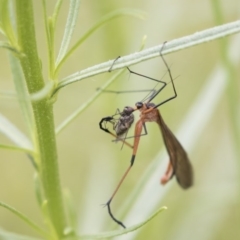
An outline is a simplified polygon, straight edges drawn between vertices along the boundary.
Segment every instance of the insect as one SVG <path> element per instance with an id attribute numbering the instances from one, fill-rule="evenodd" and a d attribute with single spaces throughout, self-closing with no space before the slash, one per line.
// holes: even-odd
<path id="1" fill-rule="evenodd" d="M 117 114 L 103 118 L 102 119 L 99 123 L 99 125 L 100 129 L 108 133 L 116 138 L 115 142 L 116 141 L 120 140 L 121 141 L 125 144 L 132 148 L 134 147 L 131 145 L 122 138 L 123 135 L 126 134 L 134 121 L 134 117 L 133 113 L 134 109 L 130 107 L 125 107 L 121 113 L 118 108 L 117 110 Z M 113 124 L 113 129 L 114 129 L 116 134 L 115 134 L 111 132 L 106 128 L 106 123 L 109 122 Z M 121 116 L 117 119 L 116 119 L 113 117 L 117 115 Z M 105 124 L 105 127 L 102 125 Z"/>
<path id="2" fill-rule="evenodd" d="M 157 91 L 153 92 L 146 102 L 137 102 L 134 107 L 125 107 L 123 112 L 119 112 L 120 117 L 115 126 L 124 126 L 124 130 L 126 133 L 133 123 L 127 125 L 124 119 L 126 108 L 128 116 L 132 116 L 134 111 L 139 110 L 140 112 L 140 119 L 136 122 L 135 127 L 134 138 L 134 142 L 133 146 L 131 146 L 133 150 L 129 166 L 122 177 L 112 195 L 106 204 L 109 214 L 113 220 L 124 228 L 126 227 L 122 222 L 116 219 L 112 213 L 110 205 L 119 188 L 131 169 L 135 161 L 136 156 L 141 136 L 147 134 L 147 131 L 145 123 L 148 122 L 156 122 L 158 125 L 162 134 L 165 145 L 170 159 L 168 164 L 167 169 L 164 175 L 161 179 L 161 183 L 166 184 L 175 174 L 178 184 L 184 189 L 191 187 L 193 183 L 193 170 L 190 162 L 186 152 L 180 143 L 168 127 L 164 121 L 158 109 L 157 108 L 173 99 L 177 97 L 177 94 L 173 80 L 170 69 L 162 54 L 162 51 L 165 43 L 164 43 L 160 52 L 160 55 L 166 67 L 171 80 L 172 88 L 173 86 L 174 95 L 158 104 L 150 102 L 166 87 L 167 83 L 160 80 L 157 80 L 132 71 L 127 67 L 130 72 L 137 75 L 145 77 L 151 80 L 157 81 L 163 84 Z M 112 122 L 112 117 L 106 117 L 101 120 L 99 124 L 101 129 L 107 132 L 116 137 L 118 137 L 117 128 L 115 127 L 116 135 L 108 131 L 108 129 L 102 127 L 102 122 Z M 142 134 L 143 127 L 145 132 L 146 133 Z"/>

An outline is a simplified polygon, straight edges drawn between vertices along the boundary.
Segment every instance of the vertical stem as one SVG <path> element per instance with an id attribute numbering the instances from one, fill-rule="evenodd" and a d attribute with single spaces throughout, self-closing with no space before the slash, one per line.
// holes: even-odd
<path id="1" fill-rule="evenodd" d="M 35 150 L 39 158 L 38 160 L 41 179 L 43 185 L 45 197 L 47 201 L 47 206 L 50 219 L 58 237 L 60 238 L 63 236 L 63 232 L 65 225 L 65 221 L 60 183 L 58 169 L 57 154 L 55 134 L 54 128 L 53 107 L 46 97 L 45 99 L 32 103 L 35 125 Z M 20 60 L 21 65 L 24 73 L 29 93 L 34 93 L 40 90 L 44 87 L 44 83 L 37 51 L 37 46 L 35 36 L 34 19 L 33 15 L 32 0 L 15 0 L 16 8 L 18 43 L 22 52 L 25 55 Z"/>

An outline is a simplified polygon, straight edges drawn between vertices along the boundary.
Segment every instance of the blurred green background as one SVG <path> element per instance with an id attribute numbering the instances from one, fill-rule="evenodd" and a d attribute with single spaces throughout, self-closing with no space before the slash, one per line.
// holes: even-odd
<path id="1" fill-rule="evenodd" d="M 238 140 L 239 130 L 235 123 L 240 121 L 239 100 L 234 94 L 239 91 L 239 36 L 235 35 L 227 38 L 227 56 L 231 59 L 233 78 L 226 77 L 227 83 L 206 124 L 197 126 L 203 130 L 196 140 L 193 136 L 194 146 L 187 150 L 195 170 L 195 183 L 191 190 L 183 191 L 173 179 L 159 201 L 158 207 L 165 205 L 169 208 L 136 233 L 122 236 L 117 239 L 199 239 L 210 240 L 240 239 L 240 222 L 239 165 L 240 161 Z M 113 10 L 121 8 L 133 8 L 147 12 L 147 19 L 141 20 L 126 16 L 118 18 L 108 23 L 96 32 L 68 59 L 60 73 L 60 79 L 87 67 L 138 51 L 143 37 L 147 35 L 146 48 L 208 28 L 224 23 L 237 20 L 240 15 L 240 2 L 235 0 L 223 1 L 178 1 L 174 0 L 164 1 L 151 0 L 147 1 L 114 1 L 110 0 L 94 1 L 88 0 L 81 3 L 77 26 L 73 37 L 72 44 L 102 16 Z M 94 103 L 57 136 L 60 175 L 62 187 L 71 193 L 79 220 L 79 233 L 95 233 L 119 228 L 110 218 L 101 204 L 106 203 L 120 178 L 129 164 L 132 150 L 111 142 L 111 137 L 100 130 L 98 124 L 102 117 L 114 114 L 117 108 L 122 109 L 127 105 L 134 106 L 135 102 L 144 98 L 145 93 L 123 94 L 118 95 L 103 93 Z M 226 69 L 227 64 L 221 64 L 221 41 L 217 40 L 168 55 L 166 59 L 174 76 L 178 97 L 160 108 L 163 117 L 172 131 L 177 132 L 203 88 L 207 87 L 216 68 Z M 42 217 L 35 198 L 33 179 L 33 168 L 25 154 L 0 149 L 0 201 L 8 203 L 42 225 Z M 134 205 L 135 200 L 142 202 L 142 211 L 149 206 L 148 199 L 132 199 L 125 214 L 118 211 L 127 199 L 150 163 L 157 155 L 160 150 L 166 151 L 157 125 L 148 123 L 148 136 L 142 137 L 135 164 L 133 169 L 112 203 L 112 209 L 116 217 L 122 219 L 128 227 L 141 221 L 138 217 L 130 216 L 133 220 L 125 222 L 124 218 Z M 100 87 L 115 73 L 109 73 L 93 77 L 70 85 L 60 90 L 54 109 L 56 127 L 96 92 L 96 88 Z M 38 47 L 42 62 L 44 78 L 48 78 L 47 54 L 41 1 L 33 1 Z M 6 116 L 24 132 L 27 130 L 16 99 L 2 96 L 0 102 L 0 113 Z M 108 89 L 114 90 L 139 89 L 152 89 L 155 84 L 145 79 L 138 79 L 127 72 Z M 28 227 L 7 210 L 0 208 L 0 226 L 6 230 L 24 234 L 35 235 Z M 166 70 L 159 57 L 130 67 L 135 71 L 159 79 L 163 76 Z M 0 48 L 0 91 L 14 91 L 6 51 Z M 56 35 L 56 53 L 60 46 L 68 10 L 69 1 L 64 1 L 57 24 L 58 28 Z M 172 90 L 169 86 L 155 101 L 156 103 L 172 95 Z M 165 188 L 159 184 L 159 180 L 165 169 L 164 167 L 155 180 L 155 193 Z M 56 1 L 48 0 L 47 4 L 50 16 Z M 0 135 L 0 143 L 12 144 L 5 136 Z M 219 20 L 218 9 L 222 12 L 223 18 Z M 155 199 L 155 194 L 147 195 L 149 199 Z M 163 81 L 169 81 L 167 76 Z M 168 160 L 164 158 L 166 166 Z"/>

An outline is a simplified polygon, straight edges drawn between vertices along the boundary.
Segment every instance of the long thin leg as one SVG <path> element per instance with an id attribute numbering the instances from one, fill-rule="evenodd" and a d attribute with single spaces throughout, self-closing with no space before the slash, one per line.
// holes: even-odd
<path id="1" fill-rule="evenodd" d="M 138 134 L 138 137 L 144 136 L 148 135 L 147 129 L 145 123 L 143 123 L 144 133 L 140 134 L 139 136 Z M 114 142 L 118 141 L 119 140 L 123 140 L 132 138 L 136 138 L 137 136 L 133 135 L 135 136 L 133 136 L 127 137 L 123 139 L 119 138 L 115 140 L 111 140 Z"/>
<path id="2" fill-rule="evenodd" d="M 169 161 L 167 169 L 164 175 L 162 176 L 160 181 L 162 185 L 165 185 L 174 175 L 174 171 L 171 161 Z"/>
<path id="3" fill-rule="evenodd" d="M 154 98 L 156 98 L 154 97 L 165 88 L 167 84 L 166 82 L 153 78 L 150 77 L 133 71 L 128 67 L 126 67 L 130 73 L 146 78 L 157 82 L 160 83 L 164 84 L 163 85 L 158 91 L 152 90 L 150 90 L 154 92 L 151 94 L 149 102 Z M 121 56 L 118 56 L 113 62 L 111 66 L 108 71 L 109 72 L 111 72 L 113 67 L 115 63 Z M 108 92 L 117 93 L 122 93 L 118 91 L 113 91 L 109 90 Z M 161 52 L 165 43 L 165 41 L 160 52 L 161 57 L 162 57 Z M 165 59 L 164 62 L 166 65 Z M 168 68 L 168 72 L 169 72 L 169 68 L 167 67 Z M 142 91 L 146 91 L 144 90 L 139 90 Z"/>
<path id="4" fill-rule="evenodd" d="M 139 73 L 133 71 L 128 67 L 127 66 L 128 71 L 133 74 L 146 78 L 157 82 L 159 83 L 163 83 L 161 84 L 166 85 L 166 82 L 153 78 L 150 77 Z"/>
<path id="5" fill-rule="evenodd" d="M 175 87 L 172 76 L 170 69 L 167 63 L 162 54 L 162 51 L 166 42 L 164 42 L 160 51 L 160 55 L 166 67 L 170 77 L 174 92 L 174 96 L 171 97 L 156 105 L 154 108 L 157 108 L 167 102 L 177 97 L 177 93 Z M 153 93 L 150 97 L 148 101 L 149 102 L 150 102 L 164 89 L 167 85 L 167 83 L 163 81 L 146 76 L 133 71 L 128 67 L 127 68 L 130 73 L 143 77 L 144 77 L 151 80 L 156 81 L 159 83 L 162 83 L 163 85 L 158 91 L 154 92 Z M 113 62 L 109 70 L 109 72 L 111 72 L 113 67 L 115 63 L 120 57 L 119 55 Z M 110 91 L 113 92 L 115 91 Z"/>
<path id="6" fill-rule="evenodd" d="M 108 71 L 109 72 L 111 72 L 113 67 L 115 63 L 121 56 L 118 56 L 113 62 L 111 66 Z"/>
<path id="7" fill-rule="evenodd" d="M 149 98 L 148 102 L 150 102 L 164 89 L 167 85 L 167 83 L 163 81 L 153 78 L 150 77 L 133 71 L 128 67 L 127 66 L 128 71 L 133 74 L 155 81 L 159 83 L 162 83 L 163 85 L 161 88 L 156 91 L 153 91 L 153 92 Z M 157 108 L 167 102 L 177 97 L 177 94 L 173 80 L 170 69 L 167 63 L 162 54 L 162 51 L 166 42 L 164 42 L 160 51 L 160 55 L 166 67 L 169 74 L 170 78 L 173 88 L 174 92 L 174 96 L 171 97 L 156 105 L 154 108 Z M 119 55 L 113 62 L 109 70 L 109 72 L 111 72 L 112 68 L 117 60 L 121 57 Z M 118 91 L 110 91 L 108 92 L 117 93 L 121 93 Z"/>
<path id="8" fill-rule="evenodd" d="M 161 83 L 164 85 L 157 91 L 153 91 L 153 92 L 150 97 L 149 100 L 150 98 L 149 102 L 151 100 L 160 92 L 167 86 L 167 83 L 163 81 L 153 78 L 150 77 L 139 73 L 132 71 L 128 66 L 127 68 L 129 72 L 138 76 L 140 76 L 148 79 L 151 80 L 155 81 L 159 83 Z"/>
<path id="9" fill-rule="evenodd" d="M 111 209 L 110 205 L 113 199 L 120 187 L 127 175 L 131 169 L 132 165 L 133 167 L 134 160 L 135 159 L 131 160 L 131 164 L 130 165 L 122 177 L 113 193 L 111 197 L 106 204 L 107 205 L 109 214 L 113 220 L 124 228 L 126 228 L 124 224 L 120 221 L 116 219 L 113 215 L 111 211 Z"/>
<path id="10" fill-rule="evenodd" d="M 128 133 L 129 130 L 129 128 L 125 134 L 124 138 L 121 139 L 122 143 L 121 150 L 122 150 L 124 145 L 126 141 L 125 142 L 126 138 L 126 137 Z M 119 140 L 117 139 L 113 140 L 113 141 L 117 142 Z M 132 147 L 133 149 L 133 146 Z"/>
<path id="11" fill-rule="evenodd" d="M 164 42 L 160 51 L 160 55 L 166 67 L 169 74 L 170 78 L 173 88 L 174 92 L 174 96 L 171 97 L 156 105 L 154 108 L 158 108 L 160 106 L 173 99 L 177 97 L 177 94 L 174 83 L 172 76 L 171 71 L 167 63 L 162 54 L 162 51 L 166 42 Z M 157 92 L 153 98 L 150 98 L 149 102 L 153 100 L 158 94 L 161 90 L 160 88 L 160 91 Z"/>
<path id="12" fill-rule="evenodd" d="M 130 73 L 132 73 L 139 76 L 144 77 L 157 82 L 159 83 L 163 83 L 161 84 L 165 85 L 167 84 L 163 81 L 149 77 L 138 73 L 133 71 L 128 67 L 126 67 Z M 113 67 L 115 63 L 121 56 L 119 56 L 114 60 L 113 61 L 113 62 L 111 66 L 108 71 L 109 72 L 111 72 Z M 165 43 L 164 41 L 164 43 L 163 46 Z M 162 49 L 161 50 L 162 52 Z"/>
<path id="13" fill-rule="evenodd" d="M 97 90 L 102 90 L 102 92 L 107 93 L 121 94 L 124 93 L 132 93 L 147 92 L 151 92 L 155 93 L 156 92 L 155 89 L 149 89 L 133 90 L 125 90 L 121 91 L 109 90 L 103 90 L 102 88 L 98 88 L 95 90 L 99 91 Z"/>
<path id="14" fill-rule="evenodd" d="M 136 124 L 135 129 L 135 133 L 136 137 L 134 139 L 134 144 L 133 153 L 131 158 L 130 165 L 122 177 L 120 181 L 117 186 L 112 195 L 106 204 L 108 208 L 108 211 L 110 216 L 116 223 L 120 225 L 124 228 L 126 228 L 124 224 L 120 221 L 116 219 L 112 213 L 110 205 L 113 199 L 123 182 L 126 177 L 131 169 L 134 163 L 140 139 L 140 137 L 143 125 L 144 125 L 144 122 L 140 119 Z"/>

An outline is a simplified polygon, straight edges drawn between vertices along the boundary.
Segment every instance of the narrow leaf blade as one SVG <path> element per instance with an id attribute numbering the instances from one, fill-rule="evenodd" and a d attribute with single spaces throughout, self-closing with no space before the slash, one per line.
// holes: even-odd
<path id="1" fill-rule="evenodd" d="M 66 53 L 72 36 L 76 24 L 79 8 L 80 4 L 80 0 L 71 0 L 70 3 L 70 5 L 68 17 L 67 21 L 63 38 L 62 42 L 57 59 L 56 63 L 60 62 Z"/>

